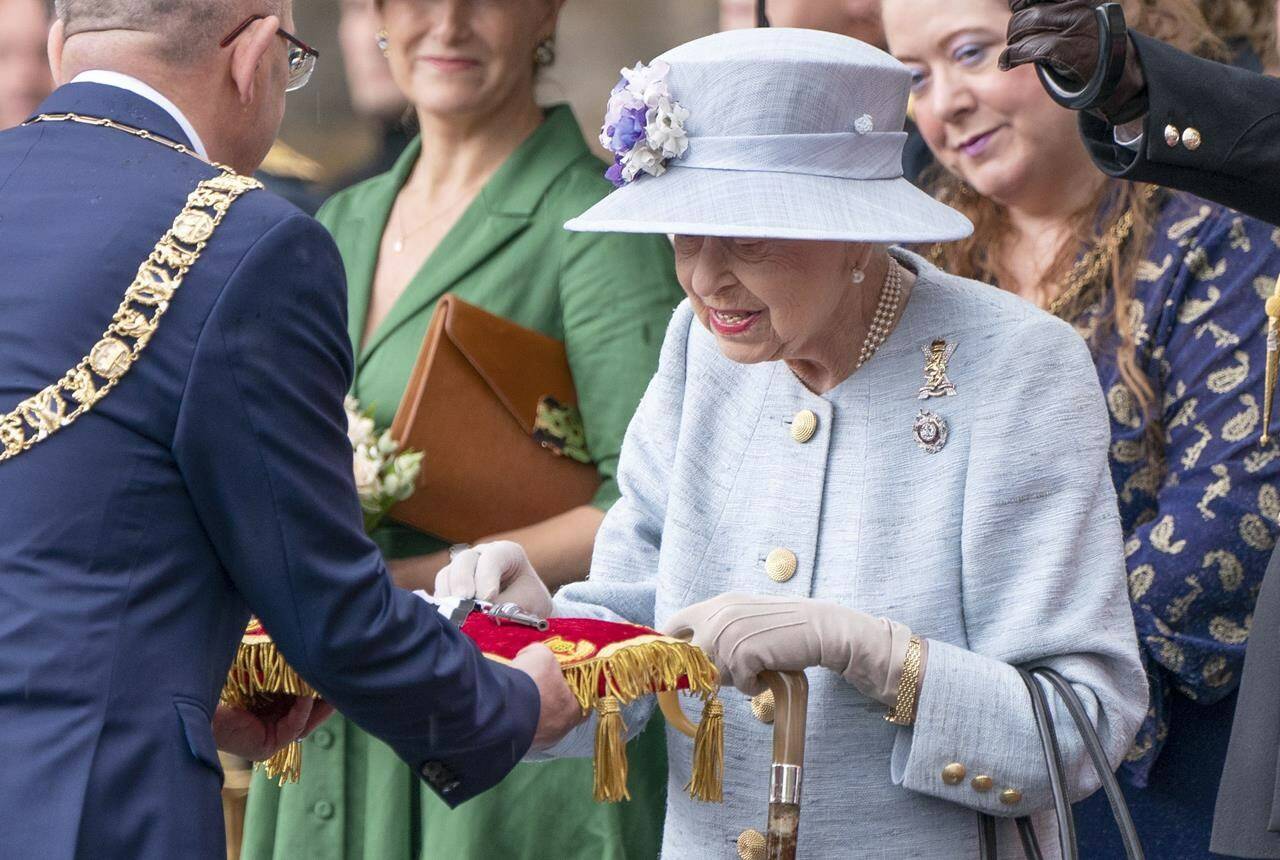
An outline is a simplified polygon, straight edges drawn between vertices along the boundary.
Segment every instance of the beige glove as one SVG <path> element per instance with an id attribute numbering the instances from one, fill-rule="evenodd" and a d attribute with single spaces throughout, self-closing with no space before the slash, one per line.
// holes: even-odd
<path id="1" fill-rule="evenodd" d="M 550 593 L 532 566 L 524 550 L 520 545 L 510 541 L 496 541 L 459 552 L 437 575 L 434 592 L 436 598 L 452 597 L 471 598 L 497 603 L 511 602 L 541 618 L 548 618 L 552 612 L 552 601 Z"/>
<path id="2" fill-rule="evenodd" d="M 788 671 L 820 666 L 838 673 L 863 694 L 893 707 L 911 632 L 904 625 L 825 601 L 727 593 L 676 612 L 663 626 L 662 633 L 687 640 L 703 649 L 721 672 L 723 682 L 754 696 L 764 689 L 757 676 L 764 670 Z"/>

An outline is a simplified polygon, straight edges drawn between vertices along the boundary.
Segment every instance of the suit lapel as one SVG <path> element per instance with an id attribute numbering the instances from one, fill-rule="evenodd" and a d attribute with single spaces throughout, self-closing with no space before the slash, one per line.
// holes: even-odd
<path id="1" fill-rule="evenodd" d="M 570 108 L 562 105 L 548 109 L 545 121 L 502 165 L 430 256 L 360 352 L 360 362 L 367 360 L 398 328 L 413 319 L 515 239 L 528 226 L 548 189 L 571 163 L 589 152 Z M 380 203 L 378 230 L 365 230 L 361 250 L 368 258 L 367 268 L 361 268 L 361 299 L 357 308 L 354 297 L 350 315 L 354 342 L 358 343 L 364 329 L 379 241 L 396 194 L 406 181 L 420 150 L 416 144 L 399 161 L 389 193 Z"/>

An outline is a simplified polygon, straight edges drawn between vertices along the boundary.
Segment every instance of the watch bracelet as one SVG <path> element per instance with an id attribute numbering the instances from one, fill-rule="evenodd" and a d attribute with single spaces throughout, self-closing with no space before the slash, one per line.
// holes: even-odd
<path id="1" fill-rule="evenodd" d="M 909 640 L 904 658 L 902 673 L 894 705 L 885 718 L 888 722 L 901 726 L 910 726 L 914 724 L 919 694 L 923 679 L 922 671 L 923 643 L 920 637 L 913 635 Z"/>

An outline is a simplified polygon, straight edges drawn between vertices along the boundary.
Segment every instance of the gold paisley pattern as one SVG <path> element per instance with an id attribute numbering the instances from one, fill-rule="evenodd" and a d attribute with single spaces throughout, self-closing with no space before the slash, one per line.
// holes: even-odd
<path id="1" fill-rule="evenodd" d="M 1250 547 L 1259 552 L 1270 552 L 1274 546 L 1274 538 L 1271 530 L 1259 515 L 1247 512 L 1241 519 L 1239 525 L 1239 534 L 1242 540 Z"/>
<path id="2" fill-rule="evenodd" d="M 1109 457 L 1123 528 L 1128 587 L 1140 640 L 1148 658 L 1152 688 L 1150 711 L 1123 765 L 1132 776 L 1146 776 L 1168 733 L 1168 698 L 1176 689 L 1199 701 L 1216 702 L 1237 683 L 1251 619 L 1247 617 L 1280 527 L 1280 444 L 1258 445 L 1265 348 L 1265 317 L 1260 299 L 1270 297 L 1280 265 L 1280 230 L 1194 198 L 1167 194 L 1133 288 L 1132 302 L 1121 308 L 1121 325 L 1134 332 L 1140 362 L 1153 384 L 1158 408 L 1145 413 L 1117 367 L 1113 337 L 1116 312 L 1102 302 L 1068 320 L 1088 337 L 1111 418 Z"/>
<path id="3" fill-rule="evenodd" d="M 1250 359 L 1248 352 L 1237 350 L 1232 354 L 1237 364 L 1210 373 L 1206 381 L 1207 386 L 1212 393 L 1223 394 L 1229 393 L 1242 384 L 1249 377 Z"/>
<path id="4" fill-rule="evenodd" d="M 1135 568 L 1129 573 L 1128 580 L 1131 600 L 1137 604 L 1147 593 L 1150 588 L 1155 576 L 1155 568 L 1148 563 Z"/>
<path id="5" fill-rule="evenodd" d="M 1164 516 L 1151 530 L 1149 541 L 1152 547 L 1163 553 L 1174 555 L 1181 553 L 1184 549 L 1187 543 L 1185 539 L 1174 541 L 1173 536 L 1175 528 L 1175 520 L 1172 514 Z"/>
<path id="6" fill-rule="evenodd" d="M 1201 499 L 1197 504 L 1197 508 L 1205 520 L 1215 519 L 1216 515 L 1209 507 L 1212 502 L 1227 497 L 1231 489 L 1231 481 L 1228 469 L 1224 464 L 1216 463 L 1211 466 L 1211 472 L 1216 476 L 1216 480 L 1208 484 Z"/>
<path id="7" fill-rule="evenodd" d="M 1216 348 L 1237 347 L 1240 343 L 1240 337 L 1212 320 L 1208 320 L 1195 329 L 1195 335 L 1197 339 L 1207 333 L 1212 335 Z"/>
<path id="8" fill-rule="evenodd" d="M 1141 416 L 1137 401 L 1132 392 L 1123 383 L 1117 383 L 1110 388 L 1107 393 L 1107 402 L 1114 420 L 1123 426 L 1135 429 L 1141 425 Z"/>
<path id="9" fill-rule="evenodd" d="M 1213 435 L 1207 426 L 1202 423 L 1197 423 L 1193 428 L 1199 435 L 1198 441 L 1189 446 L 1181 458 L 1181 464 L 1185 472 L 1195 468 L 1204 450 L 1213 439 Z"/>
<path id="10" fill-rule="evenodd" d="M 1221 297 L 1220 290 L 1216 287 L 1210 286 L 1206 291 L 1207 299 L 1186 299 L 1178 311 L 1177 318 L 1180 323 L 1188 325 L 1194 323 L 1211 310 Z"/>
<path id="11" fill-rule="evenodd" d="M 1224 441 L 1233 442 L 1242 441 L 1253 436 L 1259 424 L 1261 417 L 1261 409 L 1255 397 L 1251 394 L 1240 394 L 1239 401 L 1244 410 L 1228 419 L 1224 425 L 1220 435 Z"/>
<path id="12" fill-rule="evenodd" d="M 1245 616 L 1243 625 L 1223 616 L 1216 616 L 1209 622 L 1209 630 L 1211 635 L 1215 640 L 1224 644 L 1243 644 L 1247 641 L 1252 618 L 1251 614 Z"/>
<path id="13" fill-rule="evenodd" d="M 1240 560 L 1234 553 L 1224 549 L 1215 549 L 1205 554 L 1202 563 L 1202 569 L 1217 568 L 1218 577 L 1225 591 L 1234 592 L 1240 588 L 1244 580 L 1244 569 Z"/>

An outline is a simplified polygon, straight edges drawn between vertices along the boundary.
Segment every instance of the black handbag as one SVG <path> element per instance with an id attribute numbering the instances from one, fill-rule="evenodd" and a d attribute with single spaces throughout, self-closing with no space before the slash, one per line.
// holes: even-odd
<path id="1" fill-rule="evenodd" d="M 1053 669 L 1041 666 L 1029 671 L 1016 667 L 1030 694 L 1036 724 L 1044 754 L 1054 801 L 1060 853 L 1063 860 L 1077 860 L 1078 854 L 1073 814 L 1066 789 L 1066 774 L 1045 690 L 1036 680 L 1037 676 L 1048 682 L 1062 700 L 1076 727 L 1107 797 L 1123 843 L 1127 860 L 1143 860 L 1145 855 L 1121 790 L 1107 760 L 1097 733 L 1083 705 L 1069 682 Z M 998 860 L 996 818 L 979 812 L 979 855 L 982 860 Z M 1043 857 L 1029 816 L 1015 819 L 1020 840 L 1027 860 L 1039 860 Z"/>

